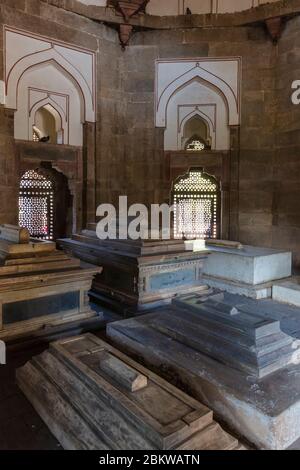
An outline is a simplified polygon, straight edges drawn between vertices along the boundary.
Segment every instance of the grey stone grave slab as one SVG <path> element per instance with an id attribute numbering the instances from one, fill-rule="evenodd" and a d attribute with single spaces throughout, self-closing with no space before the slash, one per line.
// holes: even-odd
<path id="1" fill-rule="evenodd" d="M 52 344 L 49 350 L 34 358 L 17 371 L 17 383 L 51 431 L 65 449 L 80 450 L 150 450 L 155 449 L 202 450 L 237 450 L 242 448 L 236 438 L 224 431 L 213 419 L 213 414 L 209 408 L 179 390 L 100 339 L 89 334 L 58 341 Z"/>
<path id="2" fill-rule="evenodd" d="M 210 407 L 236 431 L 260 448 L 269 449 L 286 449 L 300 437 L 300 381 L 299 346 L 297 341 L 281 331 L 279 321 L 267 315 L 260 315 L 259 311 L 263 309 L 260 302 L 237 296 L 230 296 L 232 301 L 216 302 L 209 300 L 204 303 L 198 303 L 197 296 L 193 295 L 182 300 L 176 299 L 171 307 L 136 318 L 113 323 L 107 327 L 107 334 L 119 347 L 143 359 L 148 366 L 171 378 L 187 391 Z"/>
<path id="3" fill-rule="evenodd" d="M 203 281 L 212 287 L 220 289 L 235 294 L 244 295 L 256 299 L 260 299 L 267 298 L 272 296 L 272 286 L 274 282 L 281 279 L 289 278 L 292 273 L 292 256 L 291 252 L 266 248 L 243 245 L 240 249 L 222 246 L 213 246 L 209 245 L 210 255 L 204 262 L 203 273 Z M 195 250 L 197 250 L 197 242 L 194 242 Z"/>

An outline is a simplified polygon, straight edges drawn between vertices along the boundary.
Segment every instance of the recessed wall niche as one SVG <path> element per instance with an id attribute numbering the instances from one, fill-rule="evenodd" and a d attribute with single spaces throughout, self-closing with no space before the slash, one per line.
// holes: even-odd
<path id="1" fill-rule="evenodd" d="M 200 149 L 211 148 L 211 137 L 209 128 L 207 124 L 200 116 L 196 114 L 187 120 L 183 128 L 182 150 L 190 150 L 191 146 L 194 142 L 198 142 L 202 144 Z"/>
<path id="2" fill-rule="evenodd" d="M 203 122 L 209 135 L 208 146 L 213 150 L 230 150 L 230 127 L 240 125 L 240 90 L 241 58 L 229 57 L 227 58 L 207 58 L 160 60 L 156 61 L 156 127 L 165 128 L 164 141 L 164 151 L 179 151 L 184 148 L 186 127 L 191 123 L 196 123 L 195 118 Z"/>
<path id="3" fill-rule="evenodd" d="M 51 104 L 47 104 L 39 108 L 35 113 L 34 117 L 33 132 L 38 136 L 39 140 L 43 139 L 47 139 L 51 143 L 56 144 L 54 143 L 60 144 L 64 143 L 64 131 L 62 127 L 62 120 L 60 114 L 56 110 Z M 33 138 L 34 141 L 34 135 Z"/>
<path id="4" fill-rule="evenodd" d="M 5 27 L 5 34 L 6 49 L 5 54 L 5 107 L 15 110 L 14 131 L 15 138 L 19 140 L 37 140 L 48 136 L 51 143 L 79 146 L 83 145 L 83 122 L 95 122 L 96 93 L 95 80 L 95 56 L 94 52 L 27 32 Z"/>

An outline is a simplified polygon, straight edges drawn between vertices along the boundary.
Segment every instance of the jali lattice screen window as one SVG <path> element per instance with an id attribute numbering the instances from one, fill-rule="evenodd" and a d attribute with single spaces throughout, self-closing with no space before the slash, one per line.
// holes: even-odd
<path id="1" fill-rule="evenodd" d="M 191 151 L 201 151 L 205 149 L 205 144 L 202 142 L 198 140 L 194 140 L 188 144 L 186 148 L 186 150 Z"/>
<path id="2" fill-rule="evenodd" d="M 53 240 L 53 225 L 54 221 L 53 208 L 53 201 L 54 197 L 53 184 L 51 180 L 47 178 L 37 171 L 31 170 L 25 173 L 22 178 L 20 183 L 19 204 L 19 226 L 28 228 L 28 229 L 32 237 L 48 240 Z"/>
<path id="3" fill-rule="evenodd" d="M 174 184 L 173 189 L 174 219 L 174 234 L 176 238 L 201 239 L 213 238 L 217 238 L 218 234 L 219 209 L 220 199 L 219 186 L 215 178 L 205 173 L 200 169 L 191 169 L 186 175 L 177 179 Z"/>

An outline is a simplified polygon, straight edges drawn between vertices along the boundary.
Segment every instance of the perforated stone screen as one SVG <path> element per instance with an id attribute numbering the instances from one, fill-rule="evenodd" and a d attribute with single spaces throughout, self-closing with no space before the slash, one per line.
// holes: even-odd
<path id="1" fill-rule="evenodd" d="M 19 204 L 19 226 L 28 228 L 31 236 L 39 239 L 52 240 L 53 238 L 53 222 L 54 218 L 53 211 L 53 204 L 54 194 L 52 181 L 47 178 L 33 169 L 25 173 L 20 181 Z"/>
<path id="2" fill-rule="evenodd" d="M 173 203 L 175 207 L 174 214 L 174 234 L 176 238 L 201 239 L 213 238 L 217 238 L 218 233 L 219 195 L 219 187 L 217 182 L 212 176 L 208 175 L 201 170 L 192 170 L 186 175 L 177 179 L 173 187 Z"/>
<path id="3" fill-rule="evenodd" d="M 186 145 L 186 150 L 189 151 L 201 151 L 205 149 L 205 144 L 202 142 L 198 140 L 193 140 L 192 142 L 188 143 L 187 147 Z"/>

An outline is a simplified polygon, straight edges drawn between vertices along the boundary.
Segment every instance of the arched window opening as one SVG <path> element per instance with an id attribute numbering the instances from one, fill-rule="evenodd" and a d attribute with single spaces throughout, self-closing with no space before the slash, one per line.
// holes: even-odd
<path id="1" fill-rule="evenodd" d="M 35 126 L 40 130 L 41 134 L 41 138 L 44 138 L 49 137 L 49 142 L 52 143 L 56 143 L 56 123 L 55 119 L 53 115 L 46 107 L 41 107 L 43 108 L 38 109 L 35 115 Z"/>
<path id="2" fill-rule="evenodd" d="M 53 214 L 54 193 L 53 182 L 35 170 L 28 170 L 22 177 L 20 182 L 19 203 L 19 225 L 28 229 L 32 237 L 48 240 L 52 240 L 54 233 L 54 212 Z"/>
<path id="3" fill-rule="evenodd" d="M 184 126 L 183 135 L 183 149 L 190 151 L 200 151 L 211 148 L 211 138 L 209 130 L 207 124 L 198 114 L 189 119 Z"/>
<path id="4" fill-rule="evenodd" d="M 19 197 L 19 226 L 28 228 L 32 237 L 48 240 L 54 240 L 67 237 L 71 235 L 74 221 L 73 206 L 73 199 L 69 189 L 68 180 L 64 174 L 52 167 L 52 164 L 48 162 L 41 162 L 40 167 L 36 169 L 27 171 L 21 178 L 20 182 Z"/>
<path id="5" fill-rule="evenodd" d="M 46 104 L 37 110 L 35 114 L 34 121 L 33 132 L 34 130 L 33 139 L 36 142 L 35 134 L 38 138 L 38 141 L 47 142 L 55 144 L 64 144 L 64 132 L 62 126 L 62 119 L 60 115 L 56 109 L 50 104 Z"/>
<path id="6" fill-rule="evenodd" d="M 203 172 L 204 169 L 196 168 L 190 170 L 187 174 L 177 179 L 173 184 L 172 199 L 174 206 L 174 235 L 176 238 L 197 239 L 217 238 L 219 230 L 220 198 L 220 194 L 219 185 L 215 178 Z"/>

